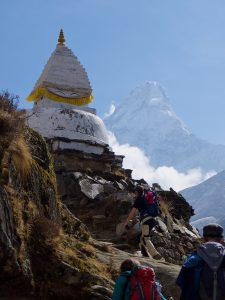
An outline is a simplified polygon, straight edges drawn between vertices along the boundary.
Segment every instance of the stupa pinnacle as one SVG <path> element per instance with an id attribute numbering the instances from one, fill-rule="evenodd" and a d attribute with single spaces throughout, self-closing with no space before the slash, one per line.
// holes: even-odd
<path id="1" fill-rule="evenodd" d="M 62 29 L 61 28 L 58 40 L 58 44 L 64 44 L 65 42 L 64 34 Z"/>
<path id="2" fill-rule="evenodd" d="M 28 101 L 33 101 L 37 102 L 44 98 L 44 97 L 52 101 L 70 104 L 80 106 L 88 104 L 93 100 L 92 89 L 86 71 L 77 58 L 70 49 L 65 46 L 65 40 L 63 30 L 61 29 L 58 40 L 58 43 L 55 50 L 52 54 L 44 68 L 44 69 L 40 77 L 37 81 L 34 88 L 30 94 L 27 98 Z"/>

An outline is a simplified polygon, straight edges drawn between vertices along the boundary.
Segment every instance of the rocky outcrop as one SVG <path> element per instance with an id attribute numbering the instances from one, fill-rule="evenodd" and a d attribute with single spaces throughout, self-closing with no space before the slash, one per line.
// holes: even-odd
<path id="1" fill-rule="evenodd" d="M 107 175 L 108 173 L 123 172 L 122 166 L 123 156 L 117 155 L 110 149 L 108 145 L 102 143 L 98 143 L 89 141 L 81 141 L 84 145 L 85 151 L 83 151 L 83 146 L 79 149 L 80 140 L 71 140 L 64 138 L 57 137 L 57 138 L 46 139 L 49 147 L 49 148 L 54 160 L 54 165 L 56 173 L 60 174 L 64 172 L 87 172 L 91 170 L 94 174 L 98 174 L 103 172 Z"/>
<path id="2" fill-rule="evenodd" d="M 68 171 L 58 174 L 59 192 L 61 194 L 62 200 L 74 215 L 78 216 L 88 227 L 91 233 L 95 238 L 113 243 L 116 247 L 134 253 L 138 250 L 139 237 L 141 232 L 138 220 L 134 221 L 129 231 L 124 230 L 123 223 L 132 207 L 133 199 L 130 193 L 136 184 L 141 184 L 146 188 L 150 188 L 144 180 L 138 181 L 133 180 L 131 177 L 127 176 L 125 170 L 118 175 L 111 173 L 105 176 L 104 171 L 99 175 L 94 175 L 89 168 L 89 173 Z M 161 200 L 162 215 L 158 217 L 158 225 L 152 232 L 152 240 L 155 246 L 162 256 L 169 262 L 178 264 L 182 263 L 187 254 L 193 251 L 193 250 L 199 242 L 199 233 L 188 223 L 193 213 L 193 209 L 180 194 L 178 194 L 172 189 L 165 191 L 161 189 L 158 193 Z"/>
<path id="3" fill-rule="evenodd" d="M 1 244 L 1 270 L 0 274 L 1 280 L 1 291 L 7 294 L 11 291 L 17 293 L 18 286 L 22 290 L 25 288 L 30 291 L 34 289 L 34 275 L 32 269 L 32 261 L 30 256 L 29 241 L 32 235 L 32 231 L 36 223 L 36 218 L 42 217 L 51 220 L 55 222 L 58 217 L 58 213 L 56 197 L 56 190 L 55 177 L 50 162 L 50 158 L 44 141 L 39 137 L 38 147 L 43 156 L 39 155 L 35 148 L 36 145 L 30 143 L 30 152 L 27 152 L 26 144 L 25 140 L 30 140 L 35 137 L 37 140 L 36 134 L 27 129 L 24 135 L 16 138 L 4 152 L 4 156 L 1 162 L 2 169 L 8 176 L 1 176 L 0 197 L 0 204 L 1 208 L 0 222 L 1 226 L 0 230 Z M 44 166 L 38 163 L 44 158 L 49 161 Z M 26 170 L 23 169 L 25 159 L 31 163 L 26 165 Z M 31 152 L 35 153 L 31 159 Z"/>
<path id="4" fill-rule="evenodd" d="M 94 290 L 98 294 L 101 289 L 108 288 L 112 292 L 113 284 L 110 274 L 103 262 L 99 261 L 95 258 L 95 248 L 89 241 L 90 235 L 85 225 L 73 215 L 58 199 L 56 189 L 56 180 L 51 158 L 44 141 L 40 135 L 30 129 L 26 128 L 22 135 L 11 144 L 5 149 L 1 163 L 2 169 L 7 176 L 3 176 L 3 171 L 0 175 L 0 263 L 1 267 L 0 274 L 0 299 L 87 299 Z M 29 160 L 26 171 L 23 169 L 24 163 L 23 159 Z M 20 153 L 17 157 L 16 147 L 25 153 L 26 157 Z M 21 143 L 22 138 L 24 142 L 22 147 Z M 100 274 L 105 270 L 104 276 Z M 29 149 L 28 153 L 25 144 Z"/>

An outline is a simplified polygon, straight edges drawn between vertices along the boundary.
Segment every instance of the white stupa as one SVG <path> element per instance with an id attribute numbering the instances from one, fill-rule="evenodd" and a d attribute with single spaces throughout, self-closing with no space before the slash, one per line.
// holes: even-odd
<path id="1" fill-rule="evenodd" d="M 86 72 L 84 68 L 70 49 L 65 46 L 65 41 L 62 29 L 61 30 L 56 48 L 49 59 L 31 94 L 27 98 L 28 101 L 34 101 L 34 106 L 32 110 L 28 112 L 28 125 L 37 131 L 48 140 L 52 141 L 54 150 L 61 149 L 71 149 L 98 154 L 102 152 L 104 147 L 108 144 L 108 138 L 107 131 L 102 120 L 96 114 L 96 110 L 87 106 L 93 99 L 91 86 Z"/>

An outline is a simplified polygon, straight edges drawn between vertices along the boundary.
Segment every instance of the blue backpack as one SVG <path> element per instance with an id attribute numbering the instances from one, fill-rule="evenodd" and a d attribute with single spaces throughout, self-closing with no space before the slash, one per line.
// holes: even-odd
<path id="1" fill-rule="evenodd" d="M 145 201 L 146 199 L 147 209 L 147 213 L 149 216 L 156 217 L 162 214 L 161 210 L 160 205 L 158 198 L 158 197 L 155 191 L 149 191 L 144 194 Z"/>

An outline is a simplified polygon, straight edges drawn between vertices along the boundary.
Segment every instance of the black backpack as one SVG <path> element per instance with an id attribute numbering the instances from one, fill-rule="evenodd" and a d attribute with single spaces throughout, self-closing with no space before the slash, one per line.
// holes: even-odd
<path id="1" fill-rule="evenodd" d="M 212 270 L 206 262 L 203 262 L 203 266 L 202 267 L 200 280 L 199 297 L 200 300 L 225 300 L 225 257 L 217 270 Z"/>

